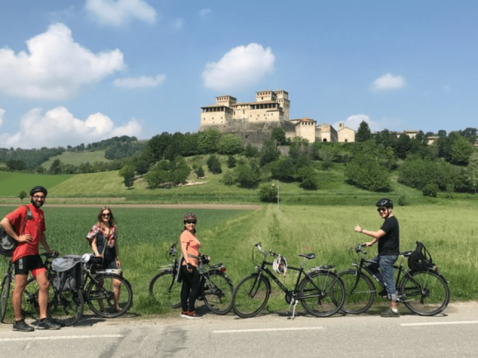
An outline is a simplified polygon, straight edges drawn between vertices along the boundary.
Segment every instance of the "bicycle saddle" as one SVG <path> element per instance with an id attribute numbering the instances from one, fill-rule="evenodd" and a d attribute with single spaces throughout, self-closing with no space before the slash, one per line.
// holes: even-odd
<path id="1" fill-rule="evenodd" d="M 317 256 L 316 255 L 312 253 L 310 254 L 299 254 L 298 256 L 308 259 L 308 260 L 313 259 Z"/>

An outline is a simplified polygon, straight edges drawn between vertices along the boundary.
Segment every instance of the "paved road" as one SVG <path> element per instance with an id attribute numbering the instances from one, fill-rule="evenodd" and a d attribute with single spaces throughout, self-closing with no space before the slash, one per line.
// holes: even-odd
<path id="1" fill-rule="evenodd" d="M 358 316 L 336 316 L 329 318 L 316 318 L 300 314 L 293 322 L 280 313 L 249 319 L 241 319 L 232 315 L 222 316 L 207 315 L 201 320 L 188 320 L 173 316 L 150 319 L 119 319 L 103 321 L 91 318 L 83 321 L 78 327 L 63 328 L 59 331 L 36 331 L 32 333 L 12 332 L 10 325 L 0 325 L 0 357 L 39 357 L 79 357 L 83 358 L 106 357 L 253 357 L 355 357 L 478 357 L 477 347 L 478 327 L 478 302 L 451 304 L 445 314 L 433 317 L 421 317 L 408 314 L 404 307 L 400 318 L 381 318 L 376 311 L 371 314 Z"/>

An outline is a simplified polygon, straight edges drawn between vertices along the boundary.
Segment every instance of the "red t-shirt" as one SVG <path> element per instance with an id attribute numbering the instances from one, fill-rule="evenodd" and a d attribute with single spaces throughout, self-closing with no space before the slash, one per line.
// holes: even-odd
<path id="1" fill-rule="evenodd" d="M 20 258 L 26 256 L 39 254 L 39 245 L 42 235 L 46 230 L 43 210 L 36 208 L 33 204 L 28 204 L 33 217 L 33 219 L 27 220 L 23 234 L 30 234 L 32 238 L 32 242 L 18 242 L 17 248 L 13 251 L 12 260 L 14 262 Z M 27 214 L 27 209 L 25 205 L 22 205 L 12 212 L 5 216 L 14 228 L 18 236 L 22 235 L 21 230 Z"/>

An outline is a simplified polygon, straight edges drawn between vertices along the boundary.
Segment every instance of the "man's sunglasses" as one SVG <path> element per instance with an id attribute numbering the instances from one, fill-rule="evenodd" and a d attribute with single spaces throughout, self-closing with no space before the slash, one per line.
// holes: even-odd
<path id="1" fill-rule="evenodd" d="M 387 211 L 387 208 L 377 208 L 377 211 L 380 213 Z"/>

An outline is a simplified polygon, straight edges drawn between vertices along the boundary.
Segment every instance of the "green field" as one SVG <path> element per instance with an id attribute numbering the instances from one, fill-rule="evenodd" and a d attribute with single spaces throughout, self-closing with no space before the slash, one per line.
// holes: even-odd
<path id="1" fill-rule="evenodd" d="M 198 217 L 198 238 L 202 244 L 201 251 L 212 256 L 212 262 L 223 262 L 231 279 L 236 283 L 243 277 L 255 271 L 252 255 L 255 242 L 261 242 L 265 250 L 271 249 L 287 258 L 289 265 L 298 266 L 301 262 L 297 253 L 315 253 L 317 258 L 309 263 L 307 267 L 325 264 L 335 264 L 339 270 L 346 270 L 359 258 L 348 250 L 356 244 L 367 240 L 366 236 L 353 232 L 353 228 L 357 223 L 367 229 L 376 230 L 382 223 L 372 203 L 369 207 L 343 206 L 316 206 L 282 205 L 279 211 L 277 205 L 266 205 L 258 211 L 211 210 L 196 210 Z M 448 279 L 453 300 L 474 300 L 478 295 L 478 247 L 474 238 L 476 209 L 467 207 L 454 207 L 452 212 L 449 207 L 417 205 L 396 208 L 395 213 L 400 222 L 401 250 L 413 250 L 417 240 L 424 242 L 431 253 L 441 272 Z M 148 297 L 148 285 L 160 266 L 168 263 L 164 255 L 170 244 L 178 239 L 182 226 L 183 209 L 168 210 L 164 209 L 115 207 L 113 211 L 118 219 L 120 254 L 125 276 L 134 286 L 134 306 L 131 312 L 143 315 L 163 313 L 165 308 Z M 91 251 L 84 237 L 93 224 L 99 208 L 54 208 L 46 205 L 45 210 L 47 225 L 47 236 L 52 248 L 59 250 L 63 254 L 81 254 Z M 278 288 L 273 286 L 274 293 L 266 311 L 286 310 L 287 306 Z M 283 280 L 289 287 L 296 277 L 292 272 Z M 0 218 L 5 215 L 12 207 L 0 207 Z M 7 260 L 1 259 L 1 276 Z M 376 307 L 386 302 L 378 298 Z M 376 247 L 369 249 L 371 255 L 376 253 Z"/>
<path id="2" fill-rule="evenodd" d="M 11 197 L 18 198 L 19 193 L 23 190 L 28 193 L 33 186 L 42 185 L 49 189 L 55 186 L 71 177 L 71 175 L 49 175 L 26 173 L 0 171 L 0 197 Z"/>
<path id="3" fill-rule="evenodd" d="M 77 166 L 83 163 L 89 162 L 90 164 L 94 162 L 107 162 L 111 160 L 105 158 L 105 150 L 97 150 L 99 151 L 70 152 L 66 151 L 59 155 L 52 157 L 48 160 L 41 164 L 44 169 L 49 169 L 54 160 L 58 159 L 64 164 L 69 164 Z"/>

